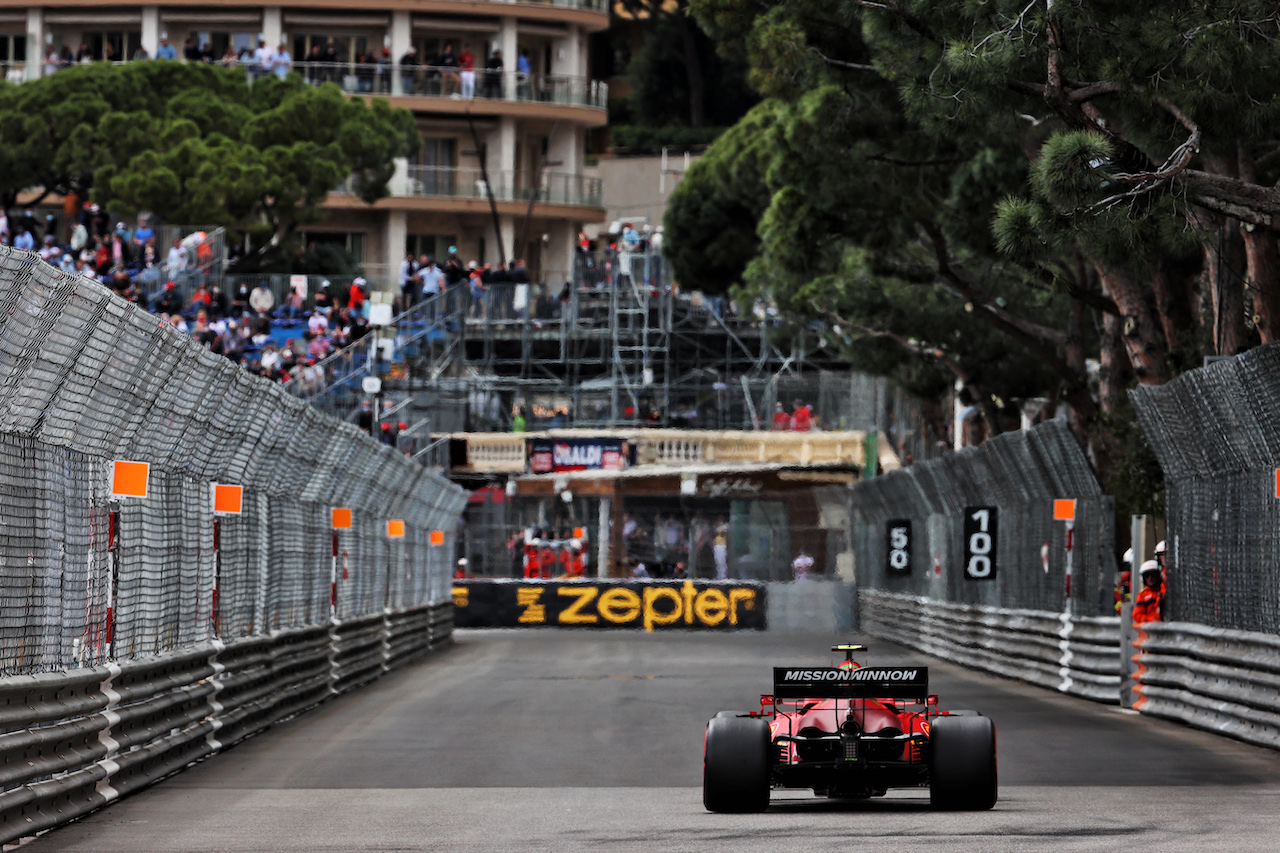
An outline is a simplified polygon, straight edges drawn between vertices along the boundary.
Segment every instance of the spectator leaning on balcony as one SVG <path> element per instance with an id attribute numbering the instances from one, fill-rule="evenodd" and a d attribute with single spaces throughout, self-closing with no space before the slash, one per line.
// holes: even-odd
<path id="1" fill-rule="evenodd" d="M 391 93 L 391 83 L 393 62 L 389 48 L 384 47 L 377 58 L 377 67 L 376 71 L 377 89 L 379 93 Z"/>
<path id="2" fill-rule="evenodd" d="M 139 45 L 132 58 L 135 61 L 149 60 L 151 58 L 145 46 Z"/>
<path id="3" fill-rule="evenodd" d="M 269 47 L 264 39 L 260 39 L 258 43 L 259 45 L 254 53 L 255 75 L 263 75 L 271 72 L 275 55 L 273 50 Z"/>
<path id="4" fill-rule="evenodd" d="M 441 75 L 442 83 L 442 95 L 448 95 L 457 96 L 461 85 L 459 69 L 460 65 L 451 42 L 446 42 L 440 55 L 437 60 Z"/>
<path id="5" fill-rule="evenodd" d="M 177 60 L 177 55 L 176 50 L 166 37 L 162 37 L 155 52 L 155 59 L 160 60 Z"/>
<path id="6" fill-rule="evenodd" d="M 330 41 L 326 45 L 323 51 L 322 60 L 325 65 L 323 71 L 323 79 L 331 80 L 341 85 L 343 73 L 340 67 L 342 63 L 342 57 L 339 55 L 336 44 Z"/>
<path id="7" fill-rule="evenodd" d="M 502 94 L 502 77 L 504 66 L 502 53 L 501 49 L 495 48 L 487 61 L 484 82 L 484 98 L 500 98 Z"/>
<path id="8" fill-rule="evenodd" d="M 458 57 L 461 81 L 461 96 L 466 99 L 473 99 L 475 95 L 475 64 L 476 58 L 470 43 L 464 43 L 461 52 Z"/>
<path id="9" fill-rule="evenodd" d="M 322 53 L 320 45 L 314 44 L 311 49 L 310 53 L 299 59 L 300 72 L 308 82 L 315 84 L 322 82 L 325 78 Z"/>
<path id="10" fill-rule="evenodd" d="M 529 58 L 527 48 L 520 48 L 519 55 L 517 61 L 517 73 L 518 97 L 522 99 L 527 99 L 530 94 L 530 79 L 532 72 L 531 62 Z"/>
<path id="11" fill-rule="evenodd" d="M 415 94 L 417 89 L 417 77 L 420 64 L 415 47 L 410 46 L 406 52 L 400 59 L 399 64 L 401 68 L 401 89 L 403 94 Z"/>
<path id="12" fill-rule="evenodd" d="M 273 66 L 276 76 L 283 80 L 288 74 L 292 65 L 292 57 L 288 50 L 286 45 L 282 43 L 279 46 L 273 57 Z"/>

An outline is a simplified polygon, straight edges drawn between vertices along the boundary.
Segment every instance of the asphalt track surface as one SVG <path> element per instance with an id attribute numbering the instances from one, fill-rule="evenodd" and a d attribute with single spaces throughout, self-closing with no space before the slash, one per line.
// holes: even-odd
<path id="1" fill-rule="evenodd" d="M 772 665 L 827 665 L 832 659 L 829 635 L 535 631 L 459 632 L 456 646 L 298 717 L 106 809 L 21 845 L 23 852 L 172 853 L 179 851 L 576 851 L 811 851 L 869 849 L 880 851 L 1274 851 L 1280 848 L 1280 754 L 970 670 L 872 639 L 872 664 L 926 663 L 943 708 L 975 708 L 994 718 L 998 731 L 1001 802 L 990 812 L 957 814 L 930 812 L 926 789 L 891 793 L 888 798 L 849 803 L 816 799 L 801 792 L 777 792 L 767 813 L 717 816 L 702 809 L 700 796 L 703 725 L 717 710 L 749 708 L 769 689 Z"/>

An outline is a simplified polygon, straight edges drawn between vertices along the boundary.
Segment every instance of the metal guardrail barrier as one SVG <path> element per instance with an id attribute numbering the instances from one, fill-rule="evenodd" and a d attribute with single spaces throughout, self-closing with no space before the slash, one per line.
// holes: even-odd
<path id="1" fill-rule="evenodd" d="M 957 663 L 1103 703 L 1118 704 L 1120 685 L 1120 626 L 1119 617 L 1075 617 L 1068 614 L 948 603 L 917 596 L 862 588 L 858 592 L 861 630 Z"/>
<path id="2" fill-rule="evenodd" d="M 0 844 L 59 825 L 103 806 L 343 692 L 357 688 L 449 641 L 452 633 L 452 604 L 448 602 L 231 641 L 204 643 L 179 652 L 67 672 L 0 679 Z"/>
<path id="3" fill-rule="evenodd" d="M 1280 636 L 1219 628 L 1182 622 L 1144 624 L 1133 644 L 1137 651 L 1131 658 L 1136 665 L 1133 707 L 1145 714 L 1177 721 L 1265 747 L 1280 748 Z"/>
<path id="4" fill-rule="evenodd" d="M 0 600 L 0 674 L 20 675 L 103 664 L 284 629 L 447 600 L 456 519 L 466 500 L 464 491 L 349 425 L 330 420 L 283 390 L 236 367 L 93 282 L 61 273 L 28 253 L 0 247 L 0 480 L 11 525 L 0 543 L 5 582 Z M 114 460 L 149 464 L 148 497 L 115 499 L 110 482 Z M 243 488 L 242 513 L 218 518 L 211 503 L 211 483 L 236 484 Z M 351 509 L 350 529 L 333 531 L 329 512 L 334 506 Z M 387 535 L 390 519 L 404 521 L 402 538 Z"/>
<path id="5" fill-rule="evenodd" d="M 1274 593 L 1280 583 L 1280 501 L 1276 497 L 1276 472 L 1280 462 L 1280 344 L 1273 343 L 1183 374 L 1163 386 L 1140 386 L 1130 391 L 1136 415 L 1164 474 L 1166 515 L 1168 525 L 1166 558 L 1168 594 L 1165 616 L 1169 621 L 1190 622 L 1232 630 L 1280 633 L 1280 598 Z"/>
<path id="6" fill-rule="evenodd" d="M 1055 612 L 1067 606 L 1075 616 L 1093 616 L 1113 612 L 1111 592 L 1115 573 L 1114 498 L 1104 495 L 1091 464 L 1065 422 L 1052 420 L 1027 430 L 1002 434 L 975 447 L 856 483 L 851 490 L 854 538 L 858 549 L 858 579 L 861 586 L 955 602 Z M 1074 528 L 1054 519 L 1055 499 L 1075 499 Z M 899 565 L 889 565 L 888 541 L 896 528 L 905 536 Z M 976 565 L 969 544 L 979 532 L 986 552 Z M 991 524 L 991 534 L 980 531 L 976 525 Z"/>

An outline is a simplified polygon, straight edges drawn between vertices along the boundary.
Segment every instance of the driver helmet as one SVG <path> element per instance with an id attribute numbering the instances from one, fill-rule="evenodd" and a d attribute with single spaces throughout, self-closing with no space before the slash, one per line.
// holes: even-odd
<path id="1" fill-rule="evenodd" d="M 841 670 L 852 671 L 861 668 L 861 665 L 855 661 L 851 660 L 847 660 L 840 663 L 837 668 Z"/>

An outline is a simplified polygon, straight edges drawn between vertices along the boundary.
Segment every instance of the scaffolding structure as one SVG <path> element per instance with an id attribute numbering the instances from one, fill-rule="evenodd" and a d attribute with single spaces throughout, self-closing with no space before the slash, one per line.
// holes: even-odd
<path id="1" fill-rule="evenodd" d="M 578 256 L 572 280 L 560 287 L 519 283 L 493 284 L 477 299 L 464 284 L 419 303 L 379 330 L 322 362 L 326 383 L 320 388 L 291 383 L 290 389 L 340 419 L 354 420 L 369 396 L 364 379 L 378 377 L 382 406 L 398 406 L 415 425 L 428 421 L 425 433 L 509 431 L 518 410 L 529 429 L 568 427 L 609 428 L 640 426 L 724 429 L 769 429 L 776 402 L 790 409 L 797 398 L 811 405 L 825 429 L 874 429 L 880 426 L 884 390 L 877 387 L 865 401 L 861 397 L 866 378 L 853 373 L 819 329 L 785 329 L 762 303 L 747 316 L 738 316 L 729 301 L 684 293 L 672 283 L 668 264 L 658 253 L 604 253 Z"/>

